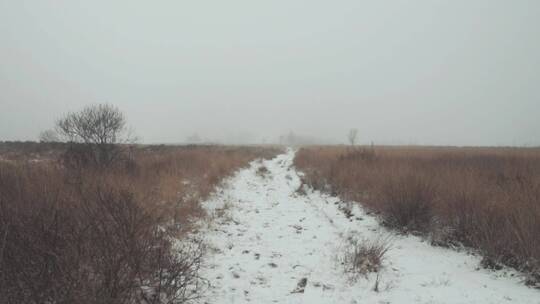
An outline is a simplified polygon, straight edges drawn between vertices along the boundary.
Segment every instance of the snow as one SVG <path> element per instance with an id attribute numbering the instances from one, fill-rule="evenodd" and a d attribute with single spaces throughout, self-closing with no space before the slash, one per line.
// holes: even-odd
<path id="1" fill-rule="evenodd" d="M 380 226 L 375 217 L 367 214 L 356 204 L 342 202 L 337 198 L 308 189 L 306 194 L 298 194 L 297 190 L 301 184 L 299 174 L 292 165 L 295 151 L 289 151 L 271 160 L 252 163 L 250 167 L 240 171 L 223 186 L 204 206 L 215 219 L 202 225 L 199 231 L 209 245 L 209 251 L 202 274 L 211 283 L 206 295 L 206 303 L 433 303 L 540 303 L 540 291 L 523 286 L 518 274 L 507 269 L 495 272 L 479 268 L 480 258 L 471 254 L 432 246 L 418 237 L 397 235 Z M 345 274 L 343 266 L 339 262 L 350 235 L 358 239 L 392 238 L 392 243 L 379 276 L 379 292 L 373 291 L 377 275 L 371 274 L 353 281 Z M 269 173 L 263 176 L 256 173 L 261 164 L 269 168 Z M 348 219 L 341 210 L 344 206 L 349 206 L 354 214 Z"/>

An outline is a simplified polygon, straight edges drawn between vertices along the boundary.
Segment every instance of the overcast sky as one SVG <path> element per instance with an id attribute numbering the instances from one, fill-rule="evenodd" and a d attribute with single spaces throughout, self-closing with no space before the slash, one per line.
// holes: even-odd
<path id="1" fill-rule="evenodd" d="M 111 103 L 123 110 L 137 135 L 146 143 L 181 142 L 193 133 L 214 140 L 270 141 L 289 131 L 336 142 L 345 142 L 348 129 L 358 127 L 360 143 L 461 145 L 540 145 L 540 1 L 499 0 L 409 1 L 228 0 L 164 1 L 44 1 L 0 0 L 0 140 L 35 140 L 40 131 L 51 127 L 58 115 L 94 103 Z"/>

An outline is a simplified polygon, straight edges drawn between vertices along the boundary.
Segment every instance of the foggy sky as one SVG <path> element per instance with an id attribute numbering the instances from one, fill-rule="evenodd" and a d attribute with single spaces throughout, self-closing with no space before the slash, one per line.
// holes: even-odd
<path id="1" fill-rule="evenodd" d="M 40 131 L 52 127 L 57 116 L 93 103 L 113 103 L 123 110 L 136 133 L 146 143 L 182 142 L 192 133 L 213 140 L 241 142 L 273 141 L 289 131 L 334 142 L 345 142 L 348 129 L 359 128 L 359 143 L 462 145 L 540 145 L 540 0 L 389 1 L 247 0 L 208 1 L 44 1 L 0 0 L 0 140 L 35 140 Z"/>

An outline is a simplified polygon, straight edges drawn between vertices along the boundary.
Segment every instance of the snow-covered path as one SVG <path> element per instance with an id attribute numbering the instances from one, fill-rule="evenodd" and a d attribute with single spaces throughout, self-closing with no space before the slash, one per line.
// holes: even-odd
<path id="1" fill-rule="evenodd" d="M 310 190 L 306 195 L 296 194 L 301 182 L 292 164 L 295 152 L 290 150 L 274 159 L 254 164 L 249 168 L 241 171 L 205 205 L 210 212 L 216 214 L 216 221 L 201 228 L 201 234 L 206 238 L 210 248 L 203 274 L 209 281 L 211 285 L 206 298 L 207 303 L 481 303 L 540 303 L 540 291 L 522 286 L 518 277 L 507 271 L 493 272 L 478 269 L 479 258 L 468 254 L 431 246 L 417 237 L 393 235 L 378 225 L 375 219 L 356 206 L 352 206 L 353 216 L 348 219 L 341 210 L 346 204 L 333 197 Z M 353 283 L 344 276 L 342 267 L 338 261 L 348 236 L 370 239 L 379 237 L 383 234 L 392 235 L 392 245 L 379 278 L 379 292 L 373 290 L 376 279 L 375 274 L 362 278 Z M 270 171 L 264 176 L 256 173 L 262 163 Z"/>

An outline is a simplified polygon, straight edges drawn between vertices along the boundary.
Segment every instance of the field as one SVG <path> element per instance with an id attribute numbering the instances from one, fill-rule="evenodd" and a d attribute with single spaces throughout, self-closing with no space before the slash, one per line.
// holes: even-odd
<path id="1" fill-rule="evenodd" d="M 447 246 L 457 248 L 464 246 L 474 249 L 483 256 L 482 267 L 500 269 L 503 265 L 510 266 L 528 274 L 527 285 L 539 284 L 540 274 L 540 148 L 467 148 L 445 147 L 356 147 L 334 146 L 329 147 L 309 147 L 300 149 L 294 161 L 295 166 L 304 173 L 303 181 L 317 189 L 339 195 L 342 199 L 360 202 L 362 206 L 377 214 L 384 225 L 408 233 L 418 234 L 428 237 L 434 245 Z"/>
<path id="2" fill-rule="evenodd" d="M 182 238 L 191 228 L 191 221 L 206 216 L 200 205 L 223 179 L 256 158 L 271 158 L 280 151 L 272 147 L 184 146 L 122 146 L 126 157 L 107 168 L 73 166 L 64 158 L 68 144 L 0 143 L 0 287 L 0 303 L 160 303 L 170 301 L 183 302 L 200 296 L 197 289 L 201 280 L 198 276 L 198 270 L 204 251 L 203 245 L 196 241 L 187 246 L 178 246 L 173 240 Z"/>
<path id="3" fill-rule="evenodd" d="M 100 303 L 123 304 L 236 303 L 241 302 L 266 303 L 352 303 L 360 298 L 375 303 L 505 303 L 510 299 L 516 303 L 535 303 L 539 285 L 539 244 L 540 150 L 520 148 L 378 147 L 315 146 L 297 149 L 273 146 L 161 145 L 102 145 L 71 143 L 11 143 L 0 143 L 0 303 Z M 107 159 L 99 155 L 104 151 L 108 153 Z"/>

